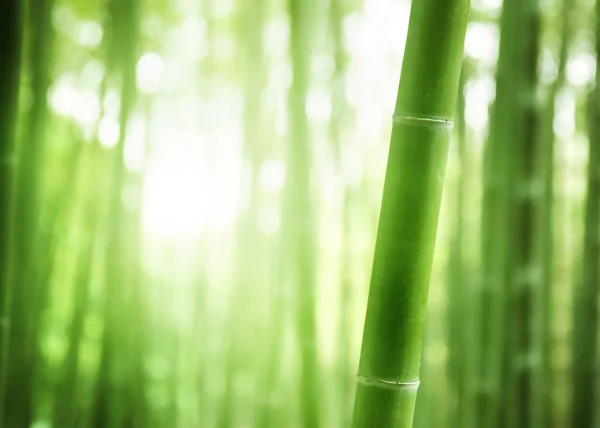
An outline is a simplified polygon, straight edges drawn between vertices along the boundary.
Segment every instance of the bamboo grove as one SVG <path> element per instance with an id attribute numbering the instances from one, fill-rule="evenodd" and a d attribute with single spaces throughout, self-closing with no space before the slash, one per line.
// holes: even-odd
<path id="1" fill-rule="evenodd" d="M 600 4 L 598 0 L 382 0 L 0 0 L 0 421 L 0 428 L 300 427 L 411 428 L 593 428 L 600 423 L 598 300 L 600 289 Z"/>

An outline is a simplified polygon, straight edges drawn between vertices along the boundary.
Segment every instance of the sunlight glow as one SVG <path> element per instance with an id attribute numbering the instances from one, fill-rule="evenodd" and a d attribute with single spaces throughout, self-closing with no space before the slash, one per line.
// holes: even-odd
<path id="1" fill-rule="evenodd" d="M 191 139 L 188 135 L 171 135 L 172 143 L 158 148 L 148 165 L 145 176 L 143 189 L 142 212 L 143 224 L 148 233 L 158 238 L 169 239 L 192 239 L 197 237 L 205 230 L 225 230 L 231 228 L 234 224 L 238 213 L 240 192 L 239 188 L 241 167 L 231 159 L 227 159 L 207 161 L 206 151 L 197 140 Z"/>
<path id="2" fill-rule="evenodd" d="M 136 67 L 136 79 L 138 88 L 142 93 L 151 94 L 158 92 L 161 88 L 164 69 L 163 61 L 160 55 L 150 52 L 144 54 L 139 60 Z"/>
<path id="3" fill-rule="evenodd" d="M 567 78 L 571 84 L 578 86 L 584 86 L 590 83 L 594 79 L 596 66 L 595 65 L 595 59 L 593 55 L 589 53 L 581 53 L 572 56 L 567 63 L 567 71 L 566 69 Z"/>
<path id="4" fill-rule="evenodd" d="M 286 174 L 285 167 L 282 161 L 275 159 L 271 159 L 264 162 L 261 166 L 259 172 L 259 182 L 261 188 L 270 193 L 276 193 L 282 190 L 283 186 L 284 186 Z"/>
<path id="5" fill-rule="evenodd" d="M 473 22 L 468 24 L 465 42 L 465 54 L 470 57 L 476 59 L 481 60 L 487 64 L 491 65 L 496 62 L 498 55 L 498 46 L 499 38 L 498 29 L 496 25 Z"/>
<path id="6" fill-rule="evenodd" d="M 575 131 L 575 100 L 573 92 L 567 88 L 562 89 L 556 97 L 555 114 L 553 125 L 554 132 L 561 138 L 568 139 L 572 137 Z"/>
<path id="7" fill-rule="evenodd" d="M 493 101 L 495 94 L 495 83 L 490 74 L 479 78 L 472 78 L 467 84 L 465 88 L 465 97 L 466 101 L 465 112 L 465 121 L 470 128 L 478 130 L 483 130 L 487 125 L 489 114 L 489 104 Z"/>
<path id="8" fill-rule="evenodd" d="M 98 132 L 98 137 L 101 144 L 106 147 L 113 147 L 117 144 L 119 136 L 119 125 L 117 121 L 113 118 L 109 116 L 105 116 L 100 120 Z"/>
<path id="9" fill-rule="evenodd" d="M 92 48 L 98 46 L 102 40 L 103 34 L 102 28 L 97 22 L 93 21 L 80 21 L 76 27 L 76 39 L 78 44 L 85 47 Z"/>
<path id="10" fill-rule="evenodd" d="M 97 120 L 100 113 L 100 103 L 96 92 L 90 89 L 86 89 L 82 90 L 78 89 L 77 81 L 73 75 L 69 74 L 65 74 L 59 78 L 49 91 L 49 102 L 52 109 L 57 113 L 63 116 L 70 117 L 85 128 L 90 128 Z"/>

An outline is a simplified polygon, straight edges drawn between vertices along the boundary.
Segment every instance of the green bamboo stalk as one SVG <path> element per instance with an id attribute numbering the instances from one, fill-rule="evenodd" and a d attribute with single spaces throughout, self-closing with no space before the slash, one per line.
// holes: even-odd
<path id="1" fill-rule="evenodd" d="M 477 352 L 475 388 L 473 392 L 473 427 L 496 427 L 504 396 L 501 392 L 500 382 L 506 362 L 504 358 L 506 345 L 504 328 L 505 288 L 508 280 L 507 275 L 508 251 L 511 219 L 510 211 L 511 159 L 512 141 L 518 138 L 516 128 L 511 122 L 514 118 L 512 113 L 515 96 L 519 91 L 512 75 L 514 70 L 521 69 L 518 47 L 519 43 L 518 39 L 521 29 L 519 1 L 508 0 L 504 3 L 500 23 L 501 34 L 498 63 L 496 73 L 496 98 L 491 112 L 490 127 L 490 135 L 484 150 L 483 169 L 484 181 L 481 232 L 481 283 L 477 290 L 478 310 L 476 325 Z"/>
<path id="2" fill-rule="evenodd" d="M 469 370 L 468 361 L 468 327 L 471 321 L 468 314 L 470 292 L 469 276 L 466 272 L 464 251 L 465 217 L 467 210 L 466 200 L 467 182 L 470 174 L 467 156 L 467 130 L 465 120 L 465 85 L 468 79 L 468 65 L 463 63 L 458 92 L 456 118 L 457 163 L 459 171 L 455 186 L 454 218 L 453 232 L 450 245 L 451 250 L 448 262 L 448 300 L 447 315 L 449 354 L 447 370 L 454 402 L 450 406 L 450 425 L 458 427 L 466 426 L 465 418 L 466 406 L 466 377 L 465 373 Z"/>
<path id="3" fill-rule="evenodd" d="M 270 277 L 270 308 L 269 319 L 270 323 L 269 338 L 267 343 L 266 362 L 263 368 L 260 385 L 258 407 L 255 411 L 253 427 L 258 428 L 280 427 L 280 422 L 277 418 L 277 401 L 276 396 L 281 364 L 282 347 L 285 319 L 285 308 L 282 296 L 283 290 L 282 284 L 285 278 L 284 272 L 289 262 L 282 238 L 272 243 L 269 254 L 270 258 L 280 261 L 272 269 Z M 285 217 L 282 222 L 282 230 L 287 231 Z"/>
<path id="4" fill-rule="evenodd" d="M 4 418 L 4 411 L 7 361 L 9 352 L 9 344 L 10 312 L 12 292 L 12 263 L 13 223 L 14 197 L 13 190 L 15 178 L 16 152 L 16 135 L 21 62 L 22 24 L 22 4 L 20 0 L 8 0 L 1 3 L 0 8 L 0 56 L 3 60 L 3 65 L 0 69 L 0 139 L 0 238 L 0 304 L 0 425 Z"/>
<path id="5" fill-rule="evenodd" d="M 318 368 L 315 301 L 315 253 L 314 233 L 315 225 L 311 208 L 310 173 L 311 158 L 309 129 L 306 114 L 306 96 L 309 82 L 310 46 L 309 19 L 313 3 L 305 0 L 288 0 L 288 10 L 290 21 L 290 48 L 293 78 L 288 98 L 289 109 L 290 137 L 287 166 L 288 178 L 284 192 L 285 216 L 290 220 L 288 237 L 290 264 L 290 278 L 295 285 L 297 292 L 297 305 L 295 312 L 300 354 L 300 389 L 299 394 L 300 404 L 301 426 L 309 428 L 319 428 L 321 421 L 319 404 L 320 398 L 318 383 Z"/>
<path id="6" fill-rule="evenodd" d="M 84 181 L 84 195 L 83 202 L 81 247 L 78 252 L 76 272 L 73 281 L 74 292 L 71 322 L 68 335 L 69 343 L 60 371 L 60 378 L 57 384 L 53 417 L 54 426 L 74 426 L 78 424 L 78 413 L 79 407 L 76 399 L 79 388 L 79 363 L 80 347 L 83 337 L 84 320 L 87 314 L 90 284 L 93 272 L 94 256 L 96 250 L 96 239 L 98 231 L 99 203 L 97 196 L 100 190 L 98 185 L 103 156 L 99 143 L 95 141 L 87 150 L 87 160 L 83 164 L 85 173 L 90 179 Z M 79 140 L 77 144 L 83 144 Z"/>
<path id="7" fill-rule="evenodd" d="M 429 1 L 413 2 L 395 112 L 373 266 L 360 361 L 353 423 L 353 427 L 411 427 L 419 381 L 422 341 L 427 302 L 428 286 L 433 255 L 442 188 L 462 59 L 463 46 L 470 1 L 462 0 Z"/>
<path id="8" fill-rule="evenodd" d="M 8 361 L 7 388 L 11 392 L 5 396 L 5 423 L 9 426 L 29 426 L 34 419 L 34 390 L 38 364 L 38 354 L 37 333 L 48 284 L 45 278 L 39 280 L 36 254 L 34 250 L 39 236 L 39 216 L 42 191 L 41 181 L 45 148 L 45 135 L 48 116 L 47 95 L 50 82 L 50 67 L 52 48 L 51 10 L 54 0 L 29 0 L 27 12 L 27 20 L 29 37 L 28 52 L 31 81 L 32 104 L 27 116 L 23 139 L 19 147 L 15 201 L 14 234 L 14 261 L 15 265 L 12 288 L 11 311 L 10 352 Z"/>
<path id="9" fill-rule="evenodd" d="M 257 277 L 255 267 L 257 263 L 256 253 L 260 236 L 257 226 L 258 222 L 258 202 L 259 184 L 258 175 L 262 159 L 261 151 L 264 152 L 260 139 L 261 99 L 264 76 L 262 61 L 263 56 L 262 45 L 263 0 L 250 0 L 243 3 L 243 9 L 240 15 L 240 39 L 244 48 L 243 64 L 245 75 L 244 85 L 243 142 L 242 154 L 245 166 L 242 186 L 247 185 L 248 206 L 243 209 L 238 220 L 236 234 L 235 271 L 232 290 L 229 299 L 229 341 L 226 356 L 226 379 L 225 392 L 218 427 L 225 428 L 235 425 L 235 407 L 234 382 L 241 355 L 247 354 L 240 351 L 242 323 L 248 323 L 248 315 L 244 308 L 257 288 Z"/>
<path id="10" fill-rule="evenodd" d="M 596 86 L 590 97 L 591 114 L 590 119 L 587 182 L 587 197 L 585 213 L 585 233 L 583 245 L 583 273 L 581 281 L 577 281 L 574 291 L 573 341 L 572 356 L 572 381 L 573 395 L 571 413 L 571 422 L 573 427 L 588 428 L 594 427 L 598 416 L 597 404 L 598 392 L 596 383 L 598 366 L 598 301 L 600 285 L 600 273 L 598 260 L 600 260 L 599 230 L 600 226 L 600 61 L 596 61 Z M 600 59 L 600 1 L 596 1 L 596 55 Z"/>
<path id="11" fill-rule="evenodd" d="M 329 133 L 337 164 L 338 175 L 342 181 L 343 195 L 341 228 L 342 237 L 340 246 L 341 250 L 340 279 L 340 291 L 338 329 L 338 366 L 336 394 L 339 400 L 339 405 L 336 409 L 340 425 L 345 427 L 350 425 L 351 411 L 353 392 L 351 359 L 352 318 L 351 314 L 352 292 L 352 266 L 353 260 L 351 246 L 351 240 L 353 229 L 353 209 L 356 198 L 355 191 L 351 186 L 344 182 L 343 157 L 344 151 L 342 145 L 344 129 L 344 121 L 347 111 L 345 96 L 346 76 L 348 60 L 343 41 L 343 19 L 347 11 L 349 2 L 345 0 L 331 0 L 329 12 L 330 35 L 333 45 L 333 57 L 335 65 L 335 70 L 332 79 L 332 108 Z"/>
<path id="12" fill-rule="evenodd" d="M 510 362 L 506 379 L 509 386 L 515 388 L 509 393 L 512 400 L 505 403 L 502 413 L 511 412 L 515 420 L 510 426 L 525 428 L 541 426 L 542 397 L 543 361 L 542 335 L 535 326 L 541 313 L 542 291 L 548 285 L 541 283 L 540 243 L 542 239 L 538 218 L 543 199 L 543 178 L 537 161 L 540 157 L 539 118 L 537 95 L 538 84 L 537 73 L 539 51 L 540 13 L 538 0 L 519 1 L 517 2 L 519 34 L 518 67 L 512 70 L 511 77 L 515 82 L 510 113 L 511 123 L 516 132 L 515 138 L 504 143 L 513 145 L 512 164 L 514 168 L 514 183 L 511 196 L 511 203 L 514 208 L 515 222 L 511 230 L 511 255 L 507 288 L 506 318 L 509 326 L 507 355 Z M 514 33 L 515 29 L 511 27 L 504 27 L 504 31 Z"/>
<path id="13" fill-rule="evenodd" d="M 141 206 L 137 204 L 129 207 L 125 216 L 126 231 L 125 240 L 125 279 L 129 284 L 127 304 L 128 323 L 127 336 L 127 384 L 125 389 L 127 406 L 125 414 L 125 426 L 138 427 L 144 427 L 150 425 L 149 408 L 146 397 L 147 376 L 145 366 L 145 360 L 149 348 L 148 343 L 150 329 L 148 325 L 149 318 L 147 309 L 148 301 L 145 287 L 146 283 L 142 263 L 142 231 Z M 130 172 L 127 177 L 128 187 L 135 190 L 138 195 L 142 195 L 142 177 L 145 172 L 146 163 L 144 162 L 139 172 Z M 145 98 L 144 106 L 146 126 L 145 137 L 146 135 L 145 147 L 149 147 L 149 141 L 152 129 L 151 125 L 153 121 L 150 112 L 151 100 Z"/>
<path id="14" fill-rule="evenodd" d="M 540 417 L 540 426 L 549 426 L 549 421 L 557 421 L 556 407 L 553 403 L 557 389 L 555 383 L 551 360 L 551 353 L 553 346 L 553 334 L 552 329 L 553 321 L 552 298 L 555 285 L 554 276 L 554 222 L 554 167 L 555 149 L 554 118 L 557 94 L 564 85 L 567 60 L 573 32 L 573 13 L 576 9 L 576 0 L 563 0 L 560 10 L 559 21 L 559 37 L 560 43 L 558 61 L 557 75 L 548 92 L 548 97 L 542 119 L 541 140 L 539 149 L 541 153 L 538 159 L 540 166 L 540 173 L 543 177 L 544 187 L 543 199 L 540 205 L 538 224 L 540 228 L 540 249 L 542 282 L 541 311 L 537 327 L 542 340 L 541 346 L 543 359 L 541 381 L 535 393 L 540 399 Z"/>
<path id="15" fill-rule="evenodd" d="M 116 372 L 118 367 L 127 365 L 117 354 L 125 349 L 123 330 L 124 299 L 123 294 L 128 281 L 125 272 L 125 254 L 124 235 L 126 227 L 121 197 L 126 178 L 124 166 L 124 149 L 129 115 L 135 101 L 135 71 L 137 43 L 138 5 L 136 0 L 112 0 L 108 6 L 108 17 L 112 20 L 107 45 L 109 54 L 114 56 L 114 60 L 109 58 L 108 72 L 112 71 L 113 63 L 122 80 L 120 90 L 119 135 L 116 147 L 112 153 L 109 211 L 107 229 L 107 244 L 105 262 L 105 282 L 103 315 L 104 327 L 101 343 L 102 350 L 95 388 L 90 422 L 93 427 L 102 428 L 119 422 L 123 414 L 123 389 L 118 387 Z"/>

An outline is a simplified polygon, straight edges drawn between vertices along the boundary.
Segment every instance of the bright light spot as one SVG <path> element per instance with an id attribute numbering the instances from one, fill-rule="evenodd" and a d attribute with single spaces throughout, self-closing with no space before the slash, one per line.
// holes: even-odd
<path id="1" fill-rule="evenodd" d="M 343 24 L 344 44 L 346 51 L 354 55 L 360 54 L 364 31 L 363 29 L 365 25 L 364 22 L 365 20 L 363 15 L 356 12 L 348 14 L 344 19 Z"/>
<path id="2" fill-rule="evenodd" d="M 52 20 L 54 29 L 59 33 L 64 34 L 73 28 L 76 24 L 76 18 L 70 7 L 61 5 L 54 8 L 52 12 Z"/>
<path id="3" fill-rule="evenodd" d="M 222 230 L 233 226 L 237 216 L 241 167 L 235 162 L 228 159 L 207 161 L 207 155 L 198 141 L 185 134 L 174 137 L 173 141 L 161 149 L 157 149 L 146 171 L 143 191 L 142 214 L 144 226 L 149 233 L 159 238 L 171 239 L 176 238 L 184 239 L 197 237 L 204 229 Z"/>
<path id="4" fill-rule="evenodd" d="M 95 91 L 91 90 L 85 90 L 77 93 L 74 105 L 73 116 L 81 125 L 93 125 L 97 120 L 100 113 L 100 105 L 98 97 Z"/>
<path id="5" fill-rule="evenodd" d="M 281 224 L 281 220 L 279 211 L 272 209 L 264 209 L 259 212 L 258 217 L 258 223 L 259 229 L 263 234 L 268 235 L 272 235 L 276 233 L 280 228 Z"/>
<path id="6" fill-rule="evenodd" d="M 409 2 L 402 2 L 386 0 L 369 0 L 364 5 L 365 19 L 363 28 L 355 42 L 358 42 L 358 49 L 363 55 L 370 56 L 386 56 L 390 54 L 400 55 L 403 53 L 408 26 L 410 7 Z"/>
<path id="7" fill-rule="evenodd" d="M 285 167 L 282 161 L 275 159 L 265 161 L 261 166 L 259 173 L 259 182 L 261 188 L 268 192 L 275 193 L 280 192 L 284 185 L 286 174 Z"/>
<path id="8" fill-rule="evenodd" d="M 100 120 L 98 132 L 98 137 L 102 145 L 106 147 L 113 147 L 117 144 L 119 136 L 119 125 L 115 119 L 109 116 L 105 116 Z"/>
<path id="9" fill-rule="evenodd" d="M 50 104 L 53 110 L 60 115 L 69 116 L 73 111 L 77 95 L 75 87 L 75 77 L 69 74 L 64 74 L 53 85 L 50 90 Z"/>
<path id="10" fill-rule="evenodd" d="M 499 10 L 502 4 L 502 0 L 480 0 L 482 7 L 489 10 Z"/>
<path id="11" fill-rule="evenodd" d="M 488 64 L 494 64 L 498 56 L 498 31 L 495 25 L 473 22 L 468 24 L 465 42 L 465 52 L 467 56 L 484 61 Z"/>
<path id="12" fill-rule="evenodd" d="M 308 92 L 306 103 L 306 111 L 309 118 L 313 123 L 318 124 L 326 123 L 330 118 L 332 106 L 331 105 L 330 95 L 328 91 L 313 91 Z"/>
<path id="13" fill-rule="evenodd" d="M 567 64 L 566 76 L 570 83 L 576 86 L 583 86 L 591 82 L 595 76 L 595 60 L 594 56 L 588 53 L 579 53 L 570 58 Z"/>
<path id="14" fill-rule="evenodd" d="M 85 47 L 92 48 L 98 46 L 102 40 L 103 34 L 102 28 L 97 22 L 93 21 L 82 21 L 77 24 L 76 30 L 76 40 L 79 45 Z"/>
<path id="15" fill-rule="evenodd" d="M 104 75 L 104 66 L 102 62 L 95 60 L 91 60 L 86 63 L 83 67 L 80 74 L 80 78 L 83 84 L 87 86 L 95 87 L 99 85 Z"/>
<path id="16" fill-rule="evenodd" d="M 161 87 L 164 70 L 164 65 L 161 56 L 155 53 L 150 52 L 144 54 L 137 63 L 136 70 L 136 75 L 137 85 L 140 91 L 144 93 L 150 94 L 158 92 Z"/>
<path id="17" fill-rule="evenodd" d="M 573 93 L 567 89 L 562 89 L 557 96 L 555 107 L 555 114 L 553 124 L 553 128 L 556 135 L 563 139 L 567 139 L 573 136 L 575 129 L 575 101 Z"/>
<path id="18" fill-rule="evenodd" d="M 206 192 L 201 185 L 205 180 L 201 168 L 197 165 L 196 156 L 191 153 L 183 154 L 169 153 L 167 158 L 156 162 L 148 171 L 145 177 L 143 200 L 143 221 L 145 228 L 154 235 L 165 238 L 184 237 L 188 234 L 194 236 L 199 234 L 207 220 L 207 214 L 204 208 L 203 199 L 206 199 Z"/>
<path id="19" fill-rule="evenodd" d="M 270 21 L 265 27 L 263 35 L 263 43 L 265 54 L 272 58 L 281 58 L 286 56 L 288 52 L 289 34 L 289 26 L 286 20 L 277 18 Z"/>
<path id="20" fill-rule="evenodd" d="M 465 110 L 465 120 L 468 126 L 473 129 L 480 130 L 484 129 L 487 124 L 489 106 L 494 97 L 495 89 L 495 82 L 490 75 L 481 78 L 471 79 L 467 84 L 465 88 L 465 99 L 466 103 Z"/>
<path id="21" fill-rule="evenodd" d="M 204 20 L 193 17 L 187 17 L 184 21 L 178 33 L 179 42 L 177 44 L 182 50 L 183 57 L 191 59 L 195 61 L 199 61 L 203 59 L 209 51 L 208 42 L 206 39 L 206 24 Z"/>
<path id="22" fill-rule="evenodd" d="M 74 76 L 66 74 L 58 79 L 55 84 L 51 87 L 49 97 L 50 101 L 50 105 L 55 112 L 61 115 L 74 118 L 79 123 L 83 125 L 91 125 L 97 120 L 100 110 L 99 101 L 95 92 L 91 90 L 87 90 L 79 91 L 76 86 L 76 82 Z"/>

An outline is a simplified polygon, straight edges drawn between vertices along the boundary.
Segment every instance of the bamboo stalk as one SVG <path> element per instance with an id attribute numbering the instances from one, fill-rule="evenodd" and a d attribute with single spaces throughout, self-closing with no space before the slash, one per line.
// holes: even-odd
<path id="1" fill-rule="evenodd" d="M 395 111 L 375 252 L 359 368 L 353 427 L 411 427 L 419 379 L 422 341 L 431 267 L 449 142 L 451 134 L 469 6 L 466 0 L 414 1 L 411 11 L 407 40 Z"/>
<path id="2" fill-rule="evenodd" d="M 235 425 L 236 408 L 235 403 L 234 382 L 241 356 L 246 353 L 240 350 L 241 333 L 244 324 L 249 322 L 248 313 L 243 309 L 257 288 L 257 276 L 255 268 L 257 261 L 256 253 L 260 236 L 257 229 L 258 217 L 259 172 L 262 156 L 261 129 L 261 97 L 263 85 L 262 42 L 263 0 L 251 0 L 245 2 L 241 15 L 241 30 L 240 39 L 244 40 L 245 95 L 244 100 L 243 128 L 244 136 L 242 155 L 246 166 L 241 185 L 250 184 L 247 188 L 248 206 L 244 208 L 239 218 L 236 232 L 235 271 L 232 290 L 229 299 L 229 336 L 226 357 L 225 393 L 220 411 L 219 427 L 224 428 Z"/>
<path id="3" fill-rule="evenodd" d="M 571 413 L 571 425 L 580 428 L 594 428 L 598 414 L 597 407 L 598 390 L 596 385 L 598 365 L 598 301 L 600 285 L 600 272 L 598 260 L 600 260 L 600 107 L 600 61 L 596 61 L 596 86 L 590 97 L 591 116 L 590 116 L 588 165 L 587 176 L 587 196 L 585 212 L 585 227 L 583 247 L 583 273 L 582 280 L 576 283 L 574 291 L 573 341 L 572 356 L 572 377 L 573 397 Z M 600 0 L 596 4 L 596 55 L 600 59 Z"/>
<path id="4" fill-rule="evenodd" d="M 39 278 L 36 251 L 40 232 L 39 223 L 43 187 L 41 182 L 46 141 L 45 135 L 48 118 L 47 94 L 50 83 L 50 75 L 49 71 L 52 55 L 53 31 L 51 25 L 51 15 L 53 0 L 30 0 L 27 10 L 27 26 L 30 37 L 28 44 L 28 57 L 31 70 L 31 84 L 32 104 L 26 119 L 27 124 L 22 142 L 19 146 L 15 201 L 14 234 L 14 261 L 13 292 L 11 302 L 10 350 L 8 362 L 7 388 L 11 392 L 5 396 L 5 423 L 9 426 L 30 426 L 34 417 L 34 388 L 38 364 L 38 327 L 48 285 L 47 278 Z"/>
<path id="5" fill-rule="evenodd" d="M 554 249 L 554 188 L 555 139 L 554 130 L 554 116 L 556 104 L 556 98 L 559 91 L 565 84 L 566 66 L 573 33 L 573 12 L 576 8 L 576 0 L 563 0 L 560 10 L 559 31 L 560 46 L 559 50 L 557 74 L 555 81 L 550 86 L 542 124 L 539 162 L 544 184 L 544 194 L 540 206 L 538 223 L 540 228 L 540 248 L 542 283 L 541 309 L 537 327 L 541 338 L 542 368 L 542 374 L 535 394 L 540 397 L 540 426 L 548 426 L 550 421 L 557 421 L 556 408 L 553 404 L 555 391 L 557 391 L 551 358 L 553 343 L 553 337 L 552 326 L 553 322 L 552 297 L 555 286 L 554 275 L 555 268 L 553 264 L 555 260 Z"/>
<path id="6" fill-rule="evenodd" d="M 345 99 L 346 78 L 348 58 L 343 41 L 343 20 L 349 6 L 346 0 L 331 0 L 329 10 L 329 17 L 330 35 L 333 45 L 333 57 L 335 65 L 335 70 L 332 80 L 332 110 L 329 131 L 330 138 L 334 151 L 338 176 L 342 183 L 343 198 L 342 205 L 341 232 L 342 236 L 341 241 L 340 290 L 338 328 L 338 367 L 336 375 L 336 394 L 338 398 L 339 405 L 336 409 L 340 426 L 349 426 L 351 422 L 351 411 L 353 392 L 351 359 L 352 319 L 351 313 L 353 296 L 352 263 L 353 214 L 356 197 L 356 191 L 345 181 L 344 172 L 344 149 L 343 145 L 344 125 L 348 110 Z"/>
<path id="7" fill-rule="evenodd" d="M 509 251 L 512 218 L 510 190 L 514 180 L 511 161 L 511 153 L 514 148 L 513 142 L 519 138 L 522 122 L 512 123 L 515 119 L 514 104 L 519 88 L 513 76 L 514 70 L 522 70 L 519 46 L 515 39 L 521 35 L 522 27 L 519 0 L 507 0 L 503 6 L 500 22 L 501 35 L 496 76 L 496 98 L 491 112 L 490 125 L 490 135 L 484 150 L 483 168 L 484 180 L 481 232 L 481 284 L 477 291 L 479 304 L 476 326 L 477 356 L 475 387 L 473 399 L 473 422 L 475 427 L 488 427 L 505 426 L 508 422 L 499 420 L 499 416 L 508 417 L 514 415 L 506 410 L 499 413 L 499 409 L 506 409 L 505 397 L 514 391 L 505 385 L 499 385 L 504 374 L 508 373 L 509 353 L 506 342 L 505 311 L 507 295 Z"/>
<path id="8" fill-rule="evenodd" d="M 465 120 L 465 85 L 468 80 L 468 64 L 463 63 L 458 92 L 456 120 L 457 159 L 459 171 L 455 186 L 455 196 L 454 209 L 455 217 L 451 242 L 451 251 L 448 262 L 448 308 L 447 306 L 449 354 L 447 370 L 451 384 L 454 401 L 451 405 L 450 424 L 456 427 L 465 427 L 466 397 L 466 374 L 469 368 L 468 363 L 468 326 L 472 320 L 469 317 L 470 289 L 469 276 L 466 272 L 464 251 L 465 217 L 467 210 L 466 199 L 467 185 L 469 176 L 467 131 Z"/>
<path id="9" fill-rule="evenodd" d="M 311 207 L 310 173 L 311 167 L 311 159 L 309 128 L 306 113 L 306 98 L 309 82 L 310 47 L 309 18 L 313 2 L 302 0 L 288 0 L 288 7 L 290 22 L 290 50 L 293 76 L 288 98 L 289 109 L 290 137 L 287 162 L 289 175 L 284 192 L 285 215 L 289 222 L 287 243 L 289 249 L 290 265 L 290 276 L 297 291 L 297 306 L 294 310 L 300 351 L 300 389 L 299 393 L 301 422 L 301 426 L 309 428 L 319 428 L 321 421 L 319 404 L 320 400 L 317 348 L 315 297 L 315 265 L 314 254 L 315 250 L 314 235 L 315 224 Z"/>
<path id="10" fill-rule="evenodd" d="M 122 193 L 125 182 L 124 149 L 129 115 L 134 104 L 136 94 L 135 81 L 135 72 L 137 41 L 137 0 L 128 0 L 124 1 L 112 0 L 108 6 L 109 17 L 113 20 L 107 49 L 116 57 L 109 59 L 108 73 L 113 70 L 111 65 L 114 64 L 122 80 L 120 90 L 119 133 L 117 144 L 111 156 L 111 168 L 109 212 L 107 227 L 107 244 L 105 262 L 105 283 L 103 309 L 104 328 L 101 343 L 102 350 L 95 388 L 90 422 L 93 427 L 101 428 L 119 422 L 122 417 L 123 391 L 118 385 L 116 377 L 117 367 L 126 365 L 124 360 L 118 357 L 118 352 L 124 350 L 124 335 L 120 334 L 125 310 L 123 303 L 123 295 L 127 282 L 125 267 L 125 247 L 123 239 L 126 226 L 122 203 Z"/>
<path id="11" fill-rule="evenodd" d="M 0 235 L 1 239 L 0 246 L 0 426 L 4 418 L 4 411 L 7 363 L 9 351 L 9 345 L 10 312 L 12 293 L 12 266 L 13 224 L 15 167 L 16 163 L 16 125 L 18 114 L 18 105 L 20 78 L 22 31 L 22 4 L 20 0 L 8 0 L 1 3 L 0 8 L 0 56 L 3 60 L 3 65 L 0 69 L 0 97 L 3 101 L 0 105 Z"/>
<path id="12" fill-rule="evenodd" d="M 515 414 L 515 424 L 510 426 L 525 428 L 541 426 L 542 399 L 543 365 L 543 351 L 541 331 L 536 328 L 536 323 L 541 313 L 542 293 L 546 285 L 541 282 L 542 277 L 540 253 L 543 236 L 537 222 L 543 202 L 543 174 L 538 161 L 540 157 L 539 116 L 537 95 L 538 81 L 537 77 L 539 49 L 540 11 L 537 0 L 518 1 L 519 10 L 518 22 L 521 33 L 518 55 L 519 67 L 513 70 L 511 78 L 516 81 L 512 102 L 510 121 L 517 130 L 516 138 L 503 143 L 515 145 L 511 161 L 515 169 L 515 183 L 511 195 L 515 216 L 515 223 L 511 230 L 511 253 L 513 258 L 509 270 L 509 277 L 506 313 L 508 325 L 513 325 L 508 334 L 510 369 L 508 376 L 509 384 L 515 388 L 510 394 L 513 400 L 505 403 L 502 413 Z M 515 28 L 505 27 L 505 31 L 514 35 Z"/>

